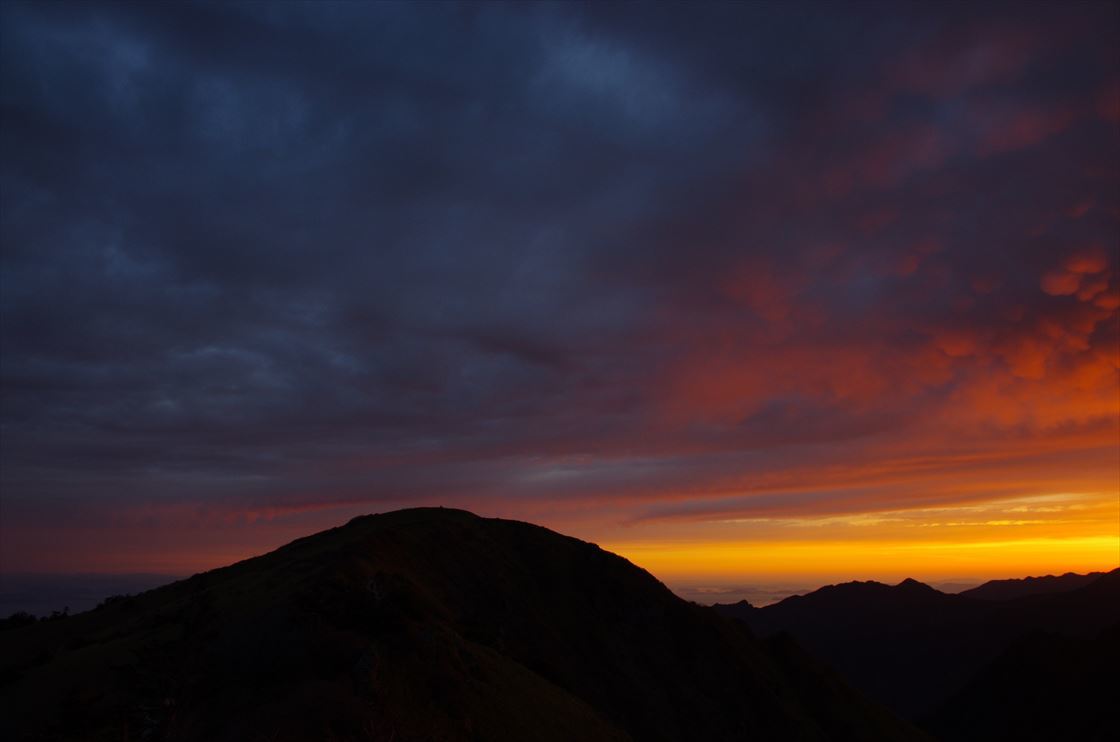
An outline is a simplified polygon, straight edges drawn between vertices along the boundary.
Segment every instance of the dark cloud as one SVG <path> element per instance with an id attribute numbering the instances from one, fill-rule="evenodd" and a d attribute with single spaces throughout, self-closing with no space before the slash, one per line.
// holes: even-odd
<path id="1" fill-rule="evenodd" d="M 776 4 L 527 4 L 4 3 L 0 25 L 3 495 L 10 530 L 74 506 L 95 522 L 138 507 L 260 508 L 419 500 L 594 502 L 625 520 L 690 509 L 658 502 L 703 495 L 709 511 L 857 508 L 819 480 L 795 498 L 740 501 L 750 484 L 830 462 L 829 446 L 859 460 L 949 451 L 962 434 L 980 441 L 1055 440 L 1114 431 L 1120 148 L 1113 98 L 1120 92 L 1120 22 L 1111 4 Z"/>

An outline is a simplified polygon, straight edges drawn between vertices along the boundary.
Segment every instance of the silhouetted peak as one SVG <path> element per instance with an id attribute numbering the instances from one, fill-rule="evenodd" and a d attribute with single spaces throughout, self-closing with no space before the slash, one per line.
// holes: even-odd
<path id="1" fill-rule="evenodd" d="M 887 585 L 873 580 L 863 581 L 856 580 L 847 582 L 827 585 L 815 591 L 816 593 L 825 592 L 839 593 L 851 591 L 870 590 L 875 590 L 890 587 Z M 809 596 L 814 593 L 808 593 Z"/>
<path id="2" fill-rule="evenodd" d="M 711 608 L 720 614 L 744 621 L 750 622 L 758 613 L 760 609 L 754 606 L 748 601 L 744 599 L 732 604 L 714 604 Z"/>
<path id="3" fill-rule="evenodd" d="M 413 522 L 419 520 L 444 520 L 448 521 L 479 520 L 480 516 L 463 509 L 438 506 L 426 506 L 401 509 L 384 513 L 372 513 L 355 516 L 346 525 L 365 522 L 382 521 L 389 519 Z"/>
<path id="4" fill-rule="evenodd" d="M 279 742 L 308 739 L 579 740 L 741 739 L 746 728 L 762 739 L 846 739 L 853 729 L 864 739 L 904 740 L 919 737 L 913 730 L 865 702 L 789 642 L 769 644 L 711 610 L 684 602 L 644 570 L 596 546 L 527 523 L 482 517 L 450 508 L 418 508 L 356 518 L 350 524 L 299 539 L 275 551 L 61 621 L 39 622 L 0 633 L 0 739 L 33 739 L 60 706 L 68 709 L 57 739 L 140 737 L 158 728 L 160 738 L 242 739 L 263 722 Z M 132 709 L 147 708 L 154 697 L 169 698 L 167 715 L 132 726 Z M 182 638 L 147 651 L 156 631 Z M 99 702 L 67 705 L 71 687 Z M 11 698 L 43 698 L 36 707 L 11 702 Z M 755 610 L 744 600 L 737 604 L 745 614 Z"/>
<path id="5" fill-rule="evenodd" d="M 895 587 L 897 588 L 909 591 L 938 592 L 936 589 L 926 584 L 912 578 L 906 578 Z"/>

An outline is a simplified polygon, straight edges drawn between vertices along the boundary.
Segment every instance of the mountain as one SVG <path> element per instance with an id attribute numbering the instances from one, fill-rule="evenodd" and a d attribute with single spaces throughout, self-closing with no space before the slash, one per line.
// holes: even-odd
<path id="1" fill-rule="evenodd" d="M 1062 739 L 1101 742 L 1113 740 L 1120 725 L 1120 707 L 1115 703 L 1120 691 L 1117 669 L 1120 665 L 1120 624 L 1116 624 L 1092 639 L 1075 638 L 1051 633 L 1037 632 L 1017 640 L 1001 655 L 972 678 L 969 683 L 923 722 L 942 739 L 964 742 L 1045 742 Z"/>
<path id="2" fill-rule="evenodd" d="M 911 579 L 894 586 L 873 582 L 857 582 L 835 585 L 758 609 L 745 603 L 713 606 L 717 611 L 745 622 L 757 635 L 765 637 L 787 631 L 811 653 L 841 672 L 854 686 L 912 720 L 930 715 L 1017 640 L 1035 632 L 1050 632 L 1073 638 L 1089 639 L 1120 620 L 1120 569 L 1104 575 L 1082 587 L 1062 593 L 1030 595 L 1004 601 L 982 600 L 968 596 L 946 594 Z"/>
<path id="3" fill-rule="evenodd" d="M 128 598 L 114 600 L 95 611 L 0 632 L 0 734 L 4 739 L 163 740 L 690 740 L 694 739 L 887 740 L 923 739 L 924 735 L 858 695 L 784 636 L 759 641 L 740 623 L 678 598 L 645 571 L 597 547 L 532 525 L 444 509 L 414 509 L 354 519 L 347 525 L 304 538 L 268 554 Z"/>
<path id="4" fill-rule="evenodd" d="M 1070 591 L 1090 584 L 1105 574 L 1100 571 L 1086 574 L 1067 573 L 1059 576 L 1050 575 L 1039 577 L 1028 577 L 1020 579 L 995 580 L 984 583 L 980 586 L 958 593 L 964 596 L 984 600 L 1007 600 L 1034 595 L 1052 594 Z"/>

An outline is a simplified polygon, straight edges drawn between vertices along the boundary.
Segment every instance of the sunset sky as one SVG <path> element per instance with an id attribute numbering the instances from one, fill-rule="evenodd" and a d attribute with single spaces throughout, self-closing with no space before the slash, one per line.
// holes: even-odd
<path id="1" fill-rule="evenodd" d="M 362 513 L 439 504 L 539 523 L 621 553 L 678 589 L 865 579 L 981 579 L 1120 567 L 1120 6 L 1114 3 L 890 3 L 588 4 L 19 4 L 0 4 L 0 416 L 0 572 L 195 572 L 259 553 Z"/>

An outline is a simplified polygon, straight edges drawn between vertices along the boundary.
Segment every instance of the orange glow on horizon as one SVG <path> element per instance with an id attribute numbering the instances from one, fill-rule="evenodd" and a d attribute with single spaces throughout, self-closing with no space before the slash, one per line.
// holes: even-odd
<path id="1" fill-rule="evenodd" d="M 602 544 L 667 582 L 758 583 L 793 581 L 822 583 L 860 579 L 896 581 L 906 577 L 927 581 L 963 578 L 978 580 L 1070 572 L 1108 571 L 1120 566 L 1120 502 L 1111 494 L 1054 494 L 978 504 L 826 517 L 784 518 L 741 518 L 694 525 L 694 536 L 611 542 Z"/>
<path id="2" fill-rule="evenodd" d="M 978 580 L 1071 572 L 1108 571 L 1120 566 L 1117 535 L 962 542 L 946 540 L 926 542 L 872 541 L 857 543 L 840 541 L 747 543 L 645 544 L 605 545 L 667 583 L 683 580 L 736 581 L 765 583 L 793 579 L 820 583 L 872 579 L 889 581 L 912 577 L 925 581 L 964 577 Z"/>

